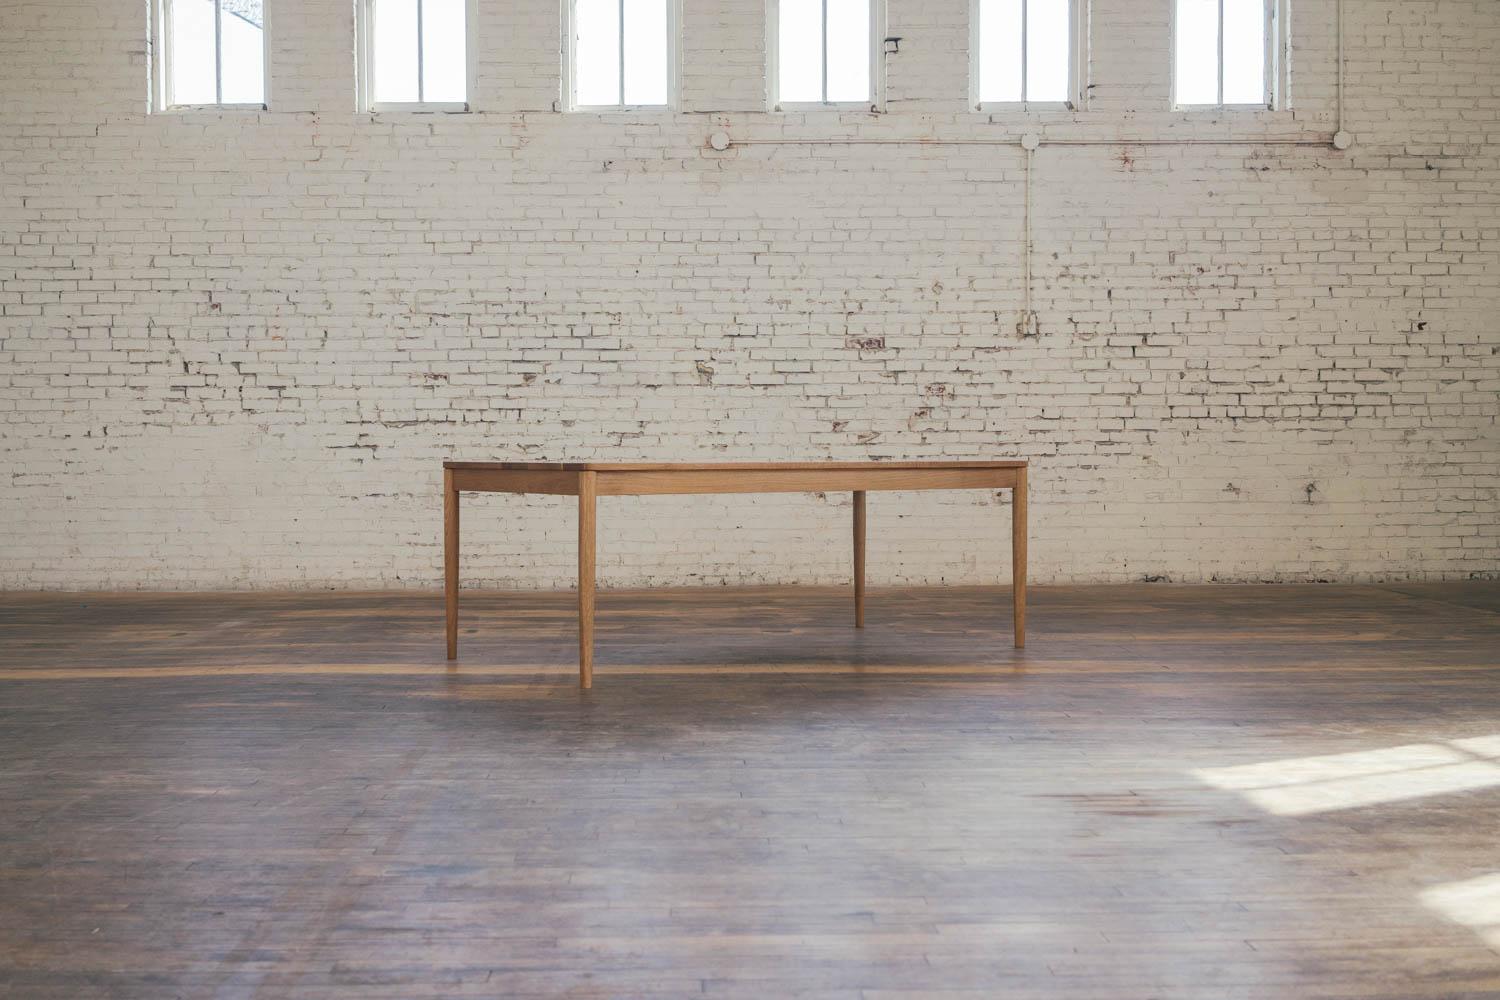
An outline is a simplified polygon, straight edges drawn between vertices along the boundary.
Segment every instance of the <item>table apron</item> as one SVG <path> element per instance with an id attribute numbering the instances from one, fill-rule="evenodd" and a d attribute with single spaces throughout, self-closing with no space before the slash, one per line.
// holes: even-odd
<path id="1" fill-rule="evenodd" d="M 642 495 L 919 490 L 999 489 L 1015 488 L 1019 471 L 1015 468 L 981 468 L 976 469 L 723 471 L 705 470 L 597 472 L 597 491 L 599 495 Z"/>
<path id="2" fill-rule="evenodd" d="M 454 488 L 459 491 L 550 494 L 555 495 L 577 495 L 579 491 L 579 481 L 580 473 L 560 471 L 498 470 L 470 470 L 452 469 Z"/>

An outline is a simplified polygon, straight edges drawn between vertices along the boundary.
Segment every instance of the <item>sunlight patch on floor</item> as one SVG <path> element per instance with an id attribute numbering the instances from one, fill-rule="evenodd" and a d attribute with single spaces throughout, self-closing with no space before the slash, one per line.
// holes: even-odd
<path id="1" fill-rule="evenodd" d="M 1410 745 L 1375 750 L 1288 759 L 1221 768 L 1194 769 L 1192 775 L 1213 787 L 1237 792 L 1256 805 L 1275 815 L 1295 816 L 1500 786 L 1500 755 L 1500 735 Z"/>
<path id="2" fill-rule="evenodd" d="M 1468 880 L 1438 885 L 1423 891 L 1420 896 L 1424 905 L 1451 921 L 1472 928 L 1492 947 L 1500 947 L 1500 874 L 1490 874 Z"/>

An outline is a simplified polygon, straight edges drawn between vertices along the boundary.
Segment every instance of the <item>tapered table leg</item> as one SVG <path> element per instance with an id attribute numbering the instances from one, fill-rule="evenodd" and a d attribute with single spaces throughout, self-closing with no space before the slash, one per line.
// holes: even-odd
<path id="1" fill-rule="evenodd" d="M 864 628 L 866 508 L 866 491 L 853 491 L 853 539 L 854 573 L 855 623 L 857 628 Z"/>
<path id="2" fill-rule="evenodd" d="M 1014 644 L 1016 648 L 1024 648 L 1026 625 L 1027 545 L 1027 470 L 1021 467 L 1013 492 L 1012 525 Z"/>
<path id="3" fill-rule="evenodd" d="M 444 469 L 444 556 L 445 578 L 446 641 L 447 659 L 456 659 L 457 647 L 459 568 L 459 494 L 454 485 L 454 474 L 452 470 Z"/>
<path id="4" fill-rule="evenodd" d="M 579 636 L 579 673 L 581 689 L 589 689 L 592 684 L 593 632 L 595 604 L 596 504 L 596 472 L 581 472 L 579 476 L 578 548 Z"/>

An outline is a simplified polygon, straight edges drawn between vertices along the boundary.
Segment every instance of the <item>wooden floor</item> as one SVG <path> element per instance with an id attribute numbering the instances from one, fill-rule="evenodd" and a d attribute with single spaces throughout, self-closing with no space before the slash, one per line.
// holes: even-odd
<path id="1" fill-rule="evenodd" d="M 0 595 L 0 997 L 25 998 L 825 997 L 1105 998 L 1500 997 L 1500 737 L 1500 691 L 1500 586 L 1480 585 L 1036 589 L 1029 649 L 1012 650 L 1004 590 L 871 591 L 866 629 L 856 633 L 847 591 L 792 588 L 601 594 L 595 689 L 577 691 L 571 595 L 465 594 L 461 661 L 445 664 L 440 594 Z"/>

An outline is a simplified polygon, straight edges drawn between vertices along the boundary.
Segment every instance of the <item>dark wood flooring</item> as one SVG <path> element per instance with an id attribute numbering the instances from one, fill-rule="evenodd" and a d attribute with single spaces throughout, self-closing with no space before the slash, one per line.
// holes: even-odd
<path id="1" fill-rule="evenodd" d="M 1476 738 L 1500 735 L 1500 586 L 1477 585 L 1036 588 L 1028 650 L 1012 650 L 1004 590 L 871 591 L 868 629 L 856 634 L 847 590 L 789 588 L 601 594 L 595 689 L 577 691 L 571 595 L 465 593 L 459 664 L 444 661 L 440 594 L 0 595 L 0 996 L 22 998 L 818 997 L 823 998 L 1392 998 L 1500 996 L 1500 891 L 1484 879 L 1500 872 L 1500 750 Z"/>

